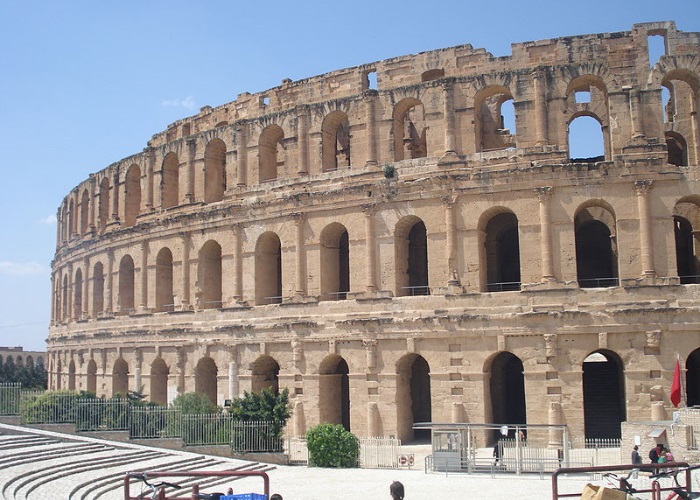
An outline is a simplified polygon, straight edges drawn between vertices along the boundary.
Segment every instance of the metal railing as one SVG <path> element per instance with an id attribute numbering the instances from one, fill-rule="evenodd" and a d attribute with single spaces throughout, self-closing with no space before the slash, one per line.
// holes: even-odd
<path id="1" fill-rule="evenodd" d="M 91 431 L 120 431 L 129 429 L 131 407 L 129 403 L 126 399 L 73 399 L 76 406 L 76 416 L 75 421 L 76 431 L 80 432 Z"/>
<path id="2" fill-rule="evenodd" d="M 130 439 L 182 438 L 182 410 L 165 407 L 138 407 L 132 409 L 130 415 L 129 435 Z"/>
<path id="3" fill-rule="evenodd" d="M 2 383 L 0 386 L 0 415 L 7 416 L 20 415 L 20 410 L 21 396 L 22 392 L 20 383 Z"/>
<path id="4" fill-rule="evenodd" d="M 491 283 L 486 283 L 486 291 L 489 292 L 520 291 L 521 287 L 521 282 L 495 282 Z"/>
<path id="5" fill-rule="evenodd" d="M 359 460 L 360 467 L 365 468 L 388 468 L 395 469 L 400 467 L 401 445 L 401 440 L 394 438 L 389 438 L 377 437 L 373 438 L 367 437 L 362 437 L 358 439 L 360 449 Z M 284 449 L 289 458 L 290 465 L 308 465 L 309 461 L 309 455 L 307 445 L 305 438 L 290 438 L 284 441 Z"/>
<path id="6" fill-rule="evenodd" d="M 431 295 L 431 290 L 429 286 L 425 285 L 423 286 L 409 286 L 401 287 L 402 290 L 408 290 L 407 296 L 424 296 Z"/>
<path id="7" fill-rule="evenodd" d="M 614 287 L 619 286 L 619 278 L 615 277 L 607 277 L 603 278 L 596 278 L 578 279 L 578 283 L 580 288 L 603 288 Z"/>

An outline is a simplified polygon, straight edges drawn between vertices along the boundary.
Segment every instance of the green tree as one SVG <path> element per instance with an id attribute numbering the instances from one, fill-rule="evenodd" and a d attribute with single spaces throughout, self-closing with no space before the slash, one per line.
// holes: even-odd
<path id="1" fill-rule="evenodd" d="M 258 393 L 249 393 L 245 392 L 243 397 L 233 400 L 229 411 L 234 420 L 242 422 L 269 422 L 269 427 L 257 429 L 258 434 L 252 439 L 248 437 L 233 435 L 232 442 L 234 449 L 241 451 L 281 451 L 283 446 L 282 439 L 283 430 L 292 413 L 289 403 L 289 390 L 285 388 L 277 394 L 270 388 L 266 388 Z M 264 448 L 265 449 L 247 450 L 243 448 Z M 250 443 L 256 441 L 256 445 Z"/>
<path id="2" fill-rule="evenodd" d="M 220 412 L 220 408 L 209 400 L 207 396 L 203 394 L 192 392 L 185 392 L 174 399 L 171 405 L 172 408 L 180 410 L 183 414 L 207 414 L 218 413 Z"/>
<path id="3" fill-rule="evenodd" d="M 346 430 L 342 425 L 326 423 L 311 428 L 307 433 L 306 438 L 309 455 L 309 465 L 320 467 L 351 468 L 358 466 L 359 452 L 359 442 L 355 435 Z"/>

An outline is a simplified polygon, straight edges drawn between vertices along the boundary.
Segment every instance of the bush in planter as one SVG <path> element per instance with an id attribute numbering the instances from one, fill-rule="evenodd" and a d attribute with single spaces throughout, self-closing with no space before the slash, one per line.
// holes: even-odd
<path id="1" fill-rule="evenodd" d="M 307 446 L 309 454 L 309 465 L 321 467 L 352 468 L 358 466 L 359 452 L 359 442 L 355 435 L 346 430 L 342 425 L 326 423 L 314 427 L 309 430 L 306 435 Z"/>

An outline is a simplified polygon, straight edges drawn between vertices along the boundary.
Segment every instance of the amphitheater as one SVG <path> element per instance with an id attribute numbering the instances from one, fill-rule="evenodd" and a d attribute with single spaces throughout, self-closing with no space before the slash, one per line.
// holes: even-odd
<path id="1" fill-rule="evenodd" d="M 280 86 L 199 111 L 154 135 L 144 150 L 95 172 L 69 192 L 58 208 L 57 248 L 52 269 L 52 317 L 46 353 L 50 388 L 84 390 L 107 396 L 141 388 L 152 401 L 165 404 L 183 392 L 196 391 L 221 404 L 250 390 L 289 388 L 294 414 L 288 431 L 297 436 L 319 422 L 338 422 L 359 436 L 394 436 L 408 442 L 417 437 L 416 422 L 483 422 L 499 424 L 567 424 L 573 436 L 620 438 L 620 422 L 650 420 L 653 406 L 670 412 L 669 391 L 676 359 L 680 359 L 684 377 L 683 405 L 700 405 L 700 265 L 696 248 L 700 225 L 700 33 L 680 32 L 672 21 L 635 24 L 630 31 L 577 36 L 513 44 L 511 56 L 495 57 L 485 50 L 465 45 L 384 60 L 297 81 L 283 80 Z M 571 158 L 575 121 L 595 119 L 600 157 Z M 650 62 L 649 39 L 664 39 L 665 54 Z M 512 109 L 515 124 L 506 129 L 504 112 Z"/>

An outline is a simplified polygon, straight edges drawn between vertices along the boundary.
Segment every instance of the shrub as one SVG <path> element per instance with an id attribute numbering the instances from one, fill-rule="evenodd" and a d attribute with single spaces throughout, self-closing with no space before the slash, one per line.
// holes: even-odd
<path id="1" fill-rule="evenodd" d="M 359 449 L 359 442 L 355 435 L 346 430 L 342 425 L 325 423 L 311 428 L 307 433 L 306 437 L 309 456 L 309 464 L 313 466 L 324 467 L 349 468 L 358 467 Z"/>
<path id="2" fill-rule="evenodd" d="M 233 400 L 229 410 L 234 420 L 242 422 L 270 422 L 270 426 L 252 431 L 257 436 L 252 440 L 260 443 L 260 447 L 265 448 L 256 451 L 282 451 L 283 445 L 282 434 L 287 422 L 291 415 L 291 409 L 289 405 L 289 390 L 285 388 L 277 394 L 270 388 L 264 388 L 260 393 L 251 393 L 245 392 L 243 397 Z M 232 435 L 234 449 L 240 450 L 251 446 L 250 435 Z"/>
<path id="3" fill-rule="evenodd" d="M 215 414 L 220 412 L 220 408 L 209 400 L 210 399 L 204 394 L 192 392 L 185 392 L 174 399 L 170 406 L 173 408 L 178 409 L 184 414 Z"/>

